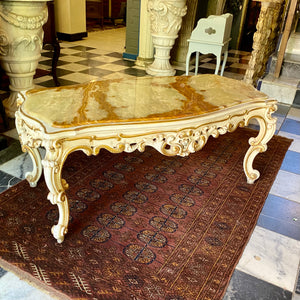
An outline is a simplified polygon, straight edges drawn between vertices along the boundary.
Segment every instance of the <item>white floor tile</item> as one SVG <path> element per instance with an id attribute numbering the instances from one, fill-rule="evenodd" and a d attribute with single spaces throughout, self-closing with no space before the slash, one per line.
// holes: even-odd
<path id="1" fill-rule="evenodd" d="M 242 256 L 237 266 L 237 269 L 265 281 L 290 291 L 294 290 L 295 279 L 297 276 L 298 267 L 300 256 L 300 241 L 295 240 L 279 234 L 257 226 L 254 231 L 249 242 L 246 247 Z"/>
<path id="2" fill-rule="evenodd" d="M 291 108 L 288 113 L 287 118 L 289 118 L 295 120 L 300 121 L 300 109 L 296 108 Z"/>
<path id="3" fill-rule="evenodd" d="M 28 153 L 24 153 L 16 157 L 1 165 L 0 166 L 0 170 L 15 177 L 22 179 L 25 179 L 25 176 L 27 172 L 31 172 L 33 169 L 33 167 L 31 159 Z M 45 149 L 40 149 L 40 151 L 43 158 L 45 154 Z"/>
<path id="4" fill-rule="evenodd" d="M 295 134 L 287 133 L 289 132 L 279 131 L 278 135 L 288 138 L 293 140 L 293 141 L 289 149 L 289 150 L 297 152 L 300 152 L 300 136 Z"/>
<path id="5" fill-rule="evenodd" d="M 96 80 L 99 78 L 96 76 L 86 74 L 78 73 L 70 73 L 70 74 L 59 77 L 62 79 L 73 81 L 79 83 L 84 83 L 92 80 Z"/>
<path id="6" fill-rule="evenodd" d="M 125 28 L 121 28 L 109 30 L 94 32 L 90 32 L 88 33 L 88 37 L 87 39 L 83 39 L 79 41 L 76 41 L 76 44 L 84 46 L 98 48 L 103 50 L 104 51 L 108 51 L 119 52 L 121 53 L 125 51 L 126 26 Z"/>
<path id="7" fill-rule="evenodd" d="M 89 69 L 89 66 L 79 64 L 75 63 L 72 63 L 65 65 L 59 68 L 66 70 L 74 72 L 78 72 Z"/>
<path id="8" fill-rule="evenodd" d="M 35 288 L 24 281 L 20 280 L 18 277 L 13 274 L 9 272 L 2 277 L 1 276 L 0 283 L 0 299 L 3 300 L 52 300 L 56 298 L 53 298 L 47 294 Z"/>
<path id="9" fill-rule="evenodd" d="M 85 57 L 76 56 L 66 55 L 68 56 L 63 56 L 59 59 L 62 61 L 68 62 L 73 63 L 71 62 L 76 62 L 88 59 Z"/>
<path id="10" fill-rule="evenodd" d="M 96 57 L 93 58 L 93 60 L 94 60 L 106 63 L 112 63 L 121 59 L 119 58 L 106 56 L 104 55 Z"/>
<path id="11" fill-rule="evenodd" d="M 100 77 L 103 79 L 112 79 L 127 78 L 134 78 L 130 75 L 122 73 L 114 72 L 114 73 Z"/>
<path id="12" fill-rule="evenodd" d="M 272 187 L 270 191 L 271 194 L 290 200 L 300 203 L 300 175 L 281 170 L 280 170 L 277 175 Z"/>
<path id="13" fill-rule="evenodd" d="M 244 78 L 244 76 L 245 75 L 236 73 L 224 71 L 224 74 L 222 74 L 226 77 L 227 77 L 238 80 L 243 80 Z"/>
<path id="14" fill-rule="evenodd" d="M 231 65 L 229 66 L 233 68 L 245 69 L 245 71 L 248 67 L 248 64 L 234 63 Z"/>
<path id="15" fill-rule="evenodd" d="M 49 75 L 45 75 L 47 76 L 44 76 L 34 79 L 33 82 L 36 86 L 37 83 L 37 85 L 42 82 L 48 81 L 49 80 L 53 80 L 53 77 Z"/>
<path id="16" fill-rule="evenodd" d="M 216 64 L 212 63 L 203 63 L 205 64 L 202 64 L 199 66 L 203 68 L 215 70 L 216 66 Z"/>
<path id="17" fill-rule="evenodd" d="M 62 55 L 63 54 L 71 55 L 74 54 L 81 52 L 81 51 L 77 49 L 63 48 L 61 50 Z"/>
<path id="18" fill-rule="evenodd" d="M 101 65 L 101 69 L 103 69 L 107 70 L 114 71 L 118 72 L 128 68 L 127 66 L 112 64 L 103 64 L 105 65 Z"/>
<path id="19" fill-rule="evenodd" d="M 300 300 L 300 294 L 297 294 L 295 293 L 292 298 L 292 300 Z"/>
<path id="20" fill-rule="evenodd" d="M 113 51 L 108 51 L 97 48 L 96 49 L 90 50 L 87 52 L 89 53 L 101 55 L 106 55 L 112 52 Z"/>

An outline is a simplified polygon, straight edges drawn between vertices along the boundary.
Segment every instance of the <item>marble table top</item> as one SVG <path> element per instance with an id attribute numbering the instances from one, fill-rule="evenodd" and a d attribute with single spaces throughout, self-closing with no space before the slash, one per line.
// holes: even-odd
<path id="1" fill-rule="evenodd" d="M 32 117 L 53 128 L 64 128 L 103 123 L 121 123 L 126 122 L 167 120 L 193 117 L 208 113 L 217 111 L 240 104 L 269 98 L 264 94 L 258 91 L 252 86 L 236 80 L 215 75 L 206 74 L 197 76 L 143 77 L 138 77 L 130 79 L 118 79 L 98 81 L 92 81 L 88 83 L 70 86 L 27 91 L 22 107 L 23 113 L 28 114 Z"/>

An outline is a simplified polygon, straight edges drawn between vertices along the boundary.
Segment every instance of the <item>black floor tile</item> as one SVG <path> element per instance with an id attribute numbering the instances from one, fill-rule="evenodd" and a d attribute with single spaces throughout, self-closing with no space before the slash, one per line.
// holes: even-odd
<path id="1" fill-rule="evenodd" d="M 300 135 L 300 121 L 292 119 L 286 118 L 281 126 L 280 130 L 288 132 L 292 134 Z"/>
<path id="2" fill-rule="evenodd" d="M 58 79 L 61 86 L 78 85 L 77 84 L 79 83 L 77 82 L 73 82 L 75 81 L 68 80 L 61 78 Z"/>
<path id="3" fill-rule="evenodd" d="M 0 164 L 2 164 L 10 160 L 23 153 L 19 141 L 8 137 L 5 137 L 7 141 L 8 146 L 2 150 L 0 152 Z"/>
<path id="4" fill-rule="evenodd" d="M 290 109 L 290 106 L 288 105 L 278 103 L 277 106 L 277 111 L 273 114 L 274 116 L 278 115 L 283 116 L 285 117 L 288 113 Z"/>
<path id="5" fill-rule="evenodd" d="M 73 71 L 70 71 L 63 68 L 56 68 L 56 73 L 57 77 L 63 76 L 66 75 L 73 73 Z"/>
<path id="6" fill-rule="evenodd" d="M 298 152 L 288 150 L 286 154 L 284 160 L 282 164 L 281 169 L 282 170 L 289 172 L 295 173 L 300 175 L 300 153 Z"/>
<path id="7" fill-rule="evenodd" d="M 50 79 L 52 80 L 48 80 L 43 82 L 39 82 L 38 84 L 39 86 L 48 87 L 54 87 L 56 86 L 54 80 Z M 60 84 L 60 85 L 64 85 L 61 83 L 61 79 L 58 79 L 58 80 Z"/>
<path id="8" fill-rule="evenodd" d="M 0 267 L 0 278 L 6 274 L 8 272 Z"/>
<path id="9" fill-rule="evenodd" d="M 246 72 L 246 70 L 244 69 L 242 69 L 234 67 L 229 67 L 225 69 L 227 70 L 225 71 L 239 74 L 243 74 L 243 76 Z"/>
<path id="10" fill-rule="evenodd" d="M 292 300 L 292 292 L 288 291 L 276 286 L 249 275 L 237 270 L 235 270 L 232 277 L 223 300 Z"/>
<path id="11" fill-rule="evenodd" d="M 292 238 L 300 241 L 300 204 L 274 195 L 269 194 L 261 213 L 259 218 L 257 224 L 258 225 L 267 229 L 278 233 Z"/>
<path id="12" fill-rule="evenodd" d="M 179 76 L 181 76 L 185 74 L 185 71 L 181 70 L 176 70 L 176 74 L 174 75 Z"/>
<path id="13" fill-rule="evenodd" d="M 53 58 L 54 51 L 46 51 L 48 52 L 43 52 L 42 55 L 44 57 Z M 60 53 L 59 57 L 67 56 L 66 55 L 66 54 Z"/>
<path id="14" fill-rule="evenodd" d="M 297 294 L 300 294 L 300 272 L 298 269 L 298 276 L 296 284 L 295 291 Z"/>
<path id="15" fill-rule="evenodd" d="M 139 77 L 147 75 L 147 74 L 145 70 L 136 69 L 132 68 L 127 68 L 129 69 L 126 69 L 122 71 L 118 72 L 121 73 L 125 73 L 125 74 Z"/>
<path id="16" fill-rule="evenodd" d="M 79 46 L 65 47 L 67 49 L 73 49 L 81 51 L 87 51 L 97 49 L 92 47 L 83 46 L 77 45 Z"/>
<path id="17" fill-rule="evenodd" d="M 41 61 L 40 60 L 39 64 L 48 66 L 52 66 L 52 59 L 47 60 Z M 59 58 L 58 63 L 57 61 L 57 66 L 62 66 L 68 64 L 70 64 L 70 62 L 63 61 L 63 60 Z"/>
<path id="18" fill-rule="evenodd" d="M 106 56 L 112 57 L 119 58 L 121 59 L 122 57 L 122 53 L 117 52 L 114 52 L 106 54 Z"/>
<path id="19" fill-rule="evenodd" d="M 258 226 L 265 228 L 272 231 L 283 235 L 300 241 L 300 226 L 295 225 L 287 222 L 264 215 L 260 215 L 259 219 L 257 223 Z"/>
<path id="20" fill-rule="evenodd" d="M 7 139 L 3 136 L 0 135 L 0 150 L 2 150 L 6 148 L 7 148 L 8 144 Z"/>
<path id="21" fill-rule="evenodd" d="M 204 68 L 200 66 L 198 69 L 198 74 L 213 74 L 215 73 L 215 69 L 212 69 Z"/>
<path id="22" fill-rule="evenodd" d="M 113 64 L 125 66 L 131 67 L 135 66 L 135 61 L 132 61 L 120 59 L 121 60 L 114 61 Z"/>
<path id="23" fill-rule="evenodd" d="M 234 57 L 243 58 L 241 57 L 246 56 L 241 54 L 228 52 L 228 57 Z"/>

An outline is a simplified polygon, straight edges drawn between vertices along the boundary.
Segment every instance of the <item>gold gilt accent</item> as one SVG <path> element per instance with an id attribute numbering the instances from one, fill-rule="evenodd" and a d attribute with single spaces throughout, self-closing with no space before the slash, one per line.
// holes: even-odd
<path id="1" fill-rule="evenodd" d="M 87 155 L 98 155 L 101 149 L 105 149 L 113 153 L 143 151 L 150 145 L 165 156 L 186 156 L 203 148 L 207 142 L 210 136 L 216 138 L 220 135 L 235 131 L 239 127 L 247 126 L 252 118 L 256 118 L 260 126 L 260 130 L 257 136 L 249 140 L 250 147 L 244 157 L 243 167 L 248 183 L 253 183 L 259 176 L 258 170 L 253 169 L 253 162 L 257 154 L 267 150 L 267 143 L 272 137 L 276 128 L 276 119 L 271 116 L 277 109 L 276 100 L 270 99 L 252 87 L 245 90 L 245 84 L 238 81 L 231 81 L 226 91 L 227 78 L 203 76 L 197 77 L 176 78 L 160 79 L 156 79 L 155 84 L 159 86 L 160 96 L 164 100 L 168 95 L 171 88 L 173 98 L 168 99 L 169 106 L 169 112 L 162 112 L 163 116 L 155 121 L 150 113 L 150 119 L 145 118 L 137 119 L 127 122 L 122 119 L 118 122 L 109 123 L 106 119 L 102 122 L 71 127 L 71 126 L 54 127 L 51 119 L 48 124 L 42 117 L 49 114 L 46 103 L 45 112 L 40 120 L 35 112 L 41 110 L 30 103 L 31 97 L 35 94 L 33 104 L 40 105 L 44 102 L 38 91 L 26 94 L 24 98 L 20 97 L 19 106 L 16 116 L 16 126 L 23 150 L 28 152 L 33 162 L 33 171 L 25 175 L 31 186 L 36 185 L 41 175 L 43 168 L 45 180 L 49 191 L 47 199 L 58 207 L 59 217 L 58 223 L 52 227 L 52 233 L 59 243 L 63 242 L 64 237 L 68 230 L 69 214 L 69 204 L 65 191 L 68 187 L 67 182 L 61 177 L 63 165 L 69 154 L 75 151 L 81 150 Z M 76 91 L 78 97 L 86 99 L 87 95 L 94 95 L 100 91 L 95 87 L 104 86 L 101 90 L 105 102 L 100 105 L 97 101 L 97 107 L 113 108 L 114 114 L 117 110 L 116 104 L 120 99 L 112 99 L 118 95 L 110 90 L 110 81 L 86 84 L 87 90 L 84 85 L 73 87 Z M 194 112 L 190 116 L 182 118 L 185 112 L 180 113 L 178 118 L 170 118 L 170 112 L 174 112 L 174 108 L 171 104 L 177 101 L 178 97 L 183 97 L 188 100 L 178 102 L 184 110 Z M 75 115 L 87 118 L 87 113 L 88 102 L 80 102 L 76 107 Z M 196 88 L 204 82 L 211 79 L 215 80 L 203 94 Z M 229 95 L 243 92 L 247 95 L 243 101 L 240 96 L 231 101 Z M 45 157 L 41 159 L 38 148 L 44 147 L 46 151 Z M 75 120 L 73 115 L 69 119 L 81 125 L 82 120 Z M 57 92 L 61 89 L 50 89 L 48 93 Z M 220 96 L 222 105 L 216 106 L 218 100 Z M 43 89 L 41 95 L 46 98 L 47 94 Z M 132 95 L 132 91 L 127 90 L 127 96 Z M 163 84 L 168 85 L 167 89 L 161 88 Z M 73 89 L 68 87 L 68 95 Z M 122 86 L 122 79 L 117 83 Z M 211 98 L 206 95 L 216 95 Z M 29 108 L 33 109 L 32 116 Z M 227 101 L 227 106 L 222 103 Z M 78 108 L 83 113 L 78 113 Z"/>
<path id="2" fill-rule="evenodd" d="M 52 285 L 50 280 L 46 271 L 40 267 L 32 263 L 30 263 L 30 267 L 31 267 L 33 271 L 33 275 L 37 278 L 42 281 L 47 285 L 50 286 Z"/>
<path id="3" fill-rule="evenodd" d="M 78 276 L 76 276 L 73 272 L 69 272 L 69 274 L 73 282 L 75 287 L 79 289 L 89 295 L 93 294 L 92 293 L 90 289 L 89 285 L 82 277 Z"/>

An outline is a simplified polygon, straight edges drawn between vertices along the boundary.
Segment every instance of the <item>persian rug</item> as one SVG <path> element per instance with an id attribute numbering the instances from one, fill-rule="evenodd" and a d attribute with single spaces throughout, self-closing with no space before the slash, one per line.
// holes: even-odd
<path id="1" fill-rule="evenodd" d="M 261 173 L 261 177 L 252 185 L 247 184 L 242 165 L 244 156 L 249 146 L 248 139 L 258 133 L 249 129 L 239 129 L 216 139 L 210 138 L 204 149 L 186 157 L 165 157 L 150 147 L 143 152 L 112 154 L 103 149 L 97 157 L 87 157 L 81 152 L 70 154 L 62 172 L 69 185 L 68 195 L 71 214 L 68 233 L 63 244 L 58 244 L 49 231 L 58 218 L 57 208 L 46 199 L 48 191 L 42 178 L 36 188 L 30 188 L 27 182 L 23 181 L 4 192 L 0 196 L 0 265 L 39 288 L 61 299 L 178 299 L 222 299 L 234 269 L 252 233 L 263 205 L 291 141 L 275 135 L 268 144 L 268 150 L 258 155 L 254 165 Z"/>

